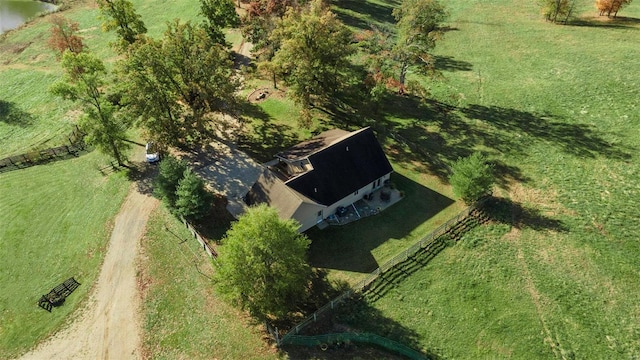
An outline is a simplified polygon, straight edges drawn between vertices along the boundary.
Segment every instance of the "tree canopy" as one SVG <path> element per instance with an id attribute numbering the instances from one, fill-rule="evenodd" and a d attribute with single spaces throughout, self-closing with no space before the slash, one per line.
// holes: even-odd
<path id="1" fill-rule="evenodd" d="M 106 98 L 104 93 L 107 71 L 102 61 L 92 54 L 84 52 L 77 54 L 67 51 L 63 55 L 61 63 L 65 73 L 62 79 L 51 86 L 50 91 L 54 94 L 66 99 L 79 102 L 84 112 L 79 125 L 81 129 L 87 133 L 86 141 L 90 144 L 94 145 L 101 151 L 115 158 L 119 165 L 123 166 L 126 159 L 126 150 L 129 146 L 125 139 L 129 123 L 116 115 L 116 109 Z"/>
<path id="2" fill-rule="evenodd" d="M 396 28 L 397 32 L 395 45 L 392 49 L 392 55 L 397 64 L 398 79 L 401 89 L 405 86 L 407 73 L 410 66 L 415 66 L 420 73 L 428 73 L 434 69 L 434 61 L 431 53 L 442 33 L 442 24 L 446 19 L 448 15 L 443 4 L 437 0 L 404 0 L 399 8 L 394 9 L 393 14 L 397 21 Z"/>
<path id="3" fill-rule="evenodd" d="M 133 4 L 127 0 L 98 0 L 97 2 L 104 21 L 102 25 L 104 31 L 111 31 L 115 30 L 120 40 L 117 45 L 121 48 L 125 48 L 133 43 L 142 35 L 146 34 L 147 30 L 145 25 L 140 15 L 136 13 Z"/>
<path id="4" fill-rule="evenodd" d="M 211 136 L 211 127 L 205 115 L 210 112 L 226 112 L 235 104 L 235 94 L 238 84 L 233 77 L 232 64 L 229 53 L 222 45 L 214 43 L 202 28 L 177 21 L 170 24 L 162 39 L 156 40 L 149 38 L 140 41 L 130 48 L 128 55 L 119 65 L 120 82 L 124 87 L 125 97 L 133 113 L 141 118 L 142 125 L 148 130 L 152 137 L 168 145 L 178 145 L 188 144 Z"/>
<path id="5" fill-rule="evenodd" d="M 67 50 L 76 54 L 82 52 L 84 48 L 84 45 L 82 39 L 77 33 L 79 29 L 79 24 L 60 15 L 54 14 L 50 18 L 50 23 L 52 24 L 50 37 L 48 41 L 48 46 L 52 49 L 57 52 L 59 57 Z"/>
<path id="6" fill-rule="evenodd" d="M 206 190 L 203 180 L 196 175 L 191 169 L 187 168 L 183 174 L 182 179 L 180 179 L 175 193 L 176 197 L 174 211 L 176 215 L 181 216 L 188 220 L 197 220 L 207 215 L 211 208 L 213 201 L 213 195 Z"/>
<path id="7" fill-rule="evenodd" d="M 601 16 L 605 14 L 610 17 L 613 12 L 613 17 L 617 17 L 617 13 L 624 7 L 631 3 L 632 0 L 596 0 L 596 6 L 599 11 Z"/>
<path id="8" fill-rule="evenodd" d="M 351 31 L 319 0 L 314 0 L 300 12 L 290 8 L 271 35 L 271 41 L 280 45 L 271 61 L 273 69 L 283 76 L 284 80 L 290 87 L 291 94 L 296 101 L 302 105 L 304 109 L 309 109 L 314 101 L 324 102 L 343 87 L 349 74 L 351 65 L 349 57 L 356 51 L 352 43 L 353 37 Z"/>
<path id="9" fill-rule="evenodd" d="M 187 168 L 186 164 L 182 161 L 172 156 L 168 156 L 160 162 L 158 174 L 154 181 L 154 193 L 165 201 L 170 208 L 174 208 L 177 198 L 176 192 L 177 190 L 181 179 L 182 179 Z"/>
<path id="10" fill-rule="evenodd" d="M 232 0 L 200 0 L 200 12 L 205 18 L 205 22 L 203 23 L 203 27 L 207 32 L 212 42 L 223 45 L 228 46 L 223 29 L 226 27 L 234 27 L 240 24 L 239 17 L 235 11 L 235 7 Z"/>
<path id="11" fill-rule="evenodd" d="M 310 242 L 304 235 L 297 232 L 299 224 L 293 220 L 281 220 L 275 210 L 265 205 L 249 208 L 231 228 L 225 236 L 218 260 L 219 266 L 215 274 L 215 279 L 218 289 L 233 302 L 248 310 L 252 316 L 264 321 L 270 316 L 280 317 L 286 315 L 305 295 L 311 271 L 306 261 L 306 253 Z"/>
<path id="12" fill-rule="evenodd" d="M 542 12 L 548 22 L 549 21 L 556 23 L 559 22 L 566 23 L 570 18 L 575 7 L 575 0 L 540 0 L 542 7 Z"/>

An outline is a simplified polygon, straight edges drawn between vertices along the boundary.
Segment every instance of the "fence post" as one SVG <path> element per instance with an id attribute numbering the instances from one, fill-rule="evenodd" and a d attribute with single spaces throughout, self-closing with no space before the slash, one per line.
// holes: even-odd
<path id="1" fill-rule="evenodd" d="M 279 336 L 278 328 L 276 326 L 275 329 L 275 333 L 276 343 L 278 347 L 281 345 L 281 344 Z"/>

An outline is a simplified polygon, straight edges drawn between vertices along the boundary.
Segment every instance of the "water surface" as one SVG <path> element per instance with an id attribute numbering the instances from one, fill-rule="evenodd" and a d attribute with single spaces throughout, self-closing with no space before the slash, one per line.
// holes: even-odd
<path id="1" fill-rule="evenodd" d="M 0 0 L 0 33 L 13 29 L 37 15 L 39 13 L 55 9 L 55 5 L 37 1 L 29 0 Z"/>

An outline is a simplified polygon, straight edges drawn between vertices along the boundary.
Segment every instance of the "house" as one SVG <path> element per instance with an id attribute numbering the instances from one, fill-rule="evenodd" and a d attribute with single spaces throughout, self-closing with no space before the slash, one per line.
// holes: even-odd
<path id="1" fill-rule="evenodd" d="M 336 129 L 327 131 L 276 155 L 276 159 L 263 172 L 245 197 L 245 202 L 249 205 L 265 203 L 275 208 L 283 219 L 296 219 L 301 225 L 298 231 L 303 232 L 336 213 L 338 208 L 348 206 L 377 190 L 383 186 L 393 170 L 372 130 L 368 127 L 352 132 Z"/>

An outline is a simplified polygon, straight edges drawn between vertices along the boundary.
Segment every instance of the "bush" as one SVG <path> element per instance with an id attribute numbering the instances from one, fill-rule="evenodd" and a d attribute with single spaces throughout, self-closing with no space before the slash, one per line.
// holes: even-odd
<path id="1" fill-rule="evenodd" d="M 174 209 L 177 198 L 176 192 L 180 181 L 182 179 L 187 168 L 186 163 L 171 156 L 167 156 L 164 160 L 160 162 L 159 173 L 155 181 L 154 187 L 156 195 L 161 198 L 166 202 L 170 209 Z"/>
<path id="2" fill-rule="evenodd" d="M 492 165 L 488 164 L 484 156 L 477 152 L 466 158 L 459 158 L 452 167 L 452 174 L 449 179 L 455 195 L 461 198 L 465 203 L 470 204 L 487 194 L 489 194 L 495 180 Z"/>
<path id="3" fill-rule="evenodd" d="M 206 190 L 203 180 L 188 168 L 184 173 L 182 178 L 179 183 L 175 193 L 176 197 L 174 212 L 179 216 L 181 216 L 188 220 L 196 220 L 205 216 L 211 208 L 213 201 L 213 195 Z"/>

